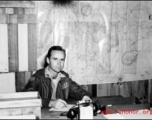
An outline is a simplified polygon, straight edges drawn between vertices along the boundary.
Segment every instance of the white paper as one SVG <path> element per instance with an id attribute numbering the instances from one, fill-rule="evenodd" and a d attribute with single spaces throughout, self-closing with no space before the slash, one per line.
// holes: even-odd
<path id="1" fill-rule="evenodd" d="M 70 111 L 68 110 L 74 106 L 73 104 L 68 104 L 67 107 L 61 108 L 63 109 L 59 109 L 53 108 L 49 109 L 49 111 Z"/>
<path id="2" fill-rule="evenodd" d="M 114 114 L 111 114 L 103 115 L 105 118 L 110 119 L 126 119 L 118 113 Z"/>

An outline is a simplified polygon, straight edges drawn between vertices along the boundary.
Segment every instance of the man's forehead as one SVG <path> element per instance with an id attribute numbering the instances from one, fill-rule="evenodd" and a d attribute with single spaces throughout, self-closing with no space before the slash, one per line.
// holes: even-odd
<path id="1" fill-rule="evenodd" d="M 53 50 L 51 53 L 51 56 L 56 56 L 61 55 L 62 56 L 63 55 L 64 57 L 64 52 L 62 51 L 57 50 Z"/>
<path id="2" fill-rule="evenodd" d="M 64 55 L 64 52 L 59 50 L 54 50 L 50 53 L 60 53 L 58 54 L 63 53 Z"/>

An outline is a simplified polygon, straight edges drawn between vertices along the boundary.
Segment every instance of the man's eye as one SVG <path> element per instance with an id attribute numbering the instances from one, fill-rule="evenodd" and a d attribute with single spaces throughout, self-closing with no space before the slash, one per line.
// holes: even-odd
<path id="1" fill-rule="evenodd" d="M 65 59 L 61 59 L 61 61 L 65 61 Z"/>
<path id="2" fill-rule="evenodd" d="M 53 60 L 57 60 L 57 58 L 53 58 Z"/>

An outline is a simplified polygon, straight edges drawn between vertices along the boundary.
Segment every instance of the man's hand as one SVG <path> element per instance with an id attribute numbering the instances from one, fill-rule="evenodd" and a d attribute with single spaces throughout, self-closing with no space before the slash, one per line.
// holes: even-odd
<path id="1" fill-rule="evenodd" d="M 63 100 L 61 99 L 57 99 L 55 100 L 51 100 L 49 104 L 49 108 L 50 107 L 58 109 L 61 109 L 65 107 L 67 107 L 67 103 Z"/>
<path id="2" fill-rule="evenodd" d="M 83 96 L 82 101 L 88 101 L 92 102 L 91 98 L 88 96 Z"/>

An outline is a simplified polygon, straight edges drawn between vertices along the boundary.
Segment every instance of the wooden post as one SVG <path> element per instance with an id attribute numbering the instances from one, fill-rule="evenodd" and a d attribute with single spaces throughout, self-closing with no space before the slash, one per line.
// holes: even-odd
<path id="1" fill-rule="evenodd" d="M 27 24 L 18 24 L 18 48 L 19 62 L 19 71 L 28 71 L 28 37 Z"/>
<path id="2" fill-rule="evenodd" d="M 1 54 L 0 61 L 0 72 L 8 72 L 8 35 L 7 37 L 8 31 L 7 32 L 8 27 L 7 29 L 7 24 L 0 24 L 0 38 L 1 36 L 0 41 L 0 56 Z"/>
<path id="3" fill-rule="evenodd" d="M 17 34 L 18 36 L 18 29 L 17 24 L 15 24 L 9 23 L 8 26 L 8 40 L 9 54 L 9 70 L 10 72 L 14 72 L 18 71 L 18 49 L 17 44 L 18 46 L 18 41 L 17 36 L 18 38 Z"/>
<path id="4" fill-rule="evenodd" d="M 148 103 L 152 103 L 152 80 L 150 78 L 148 81 Z"/>

